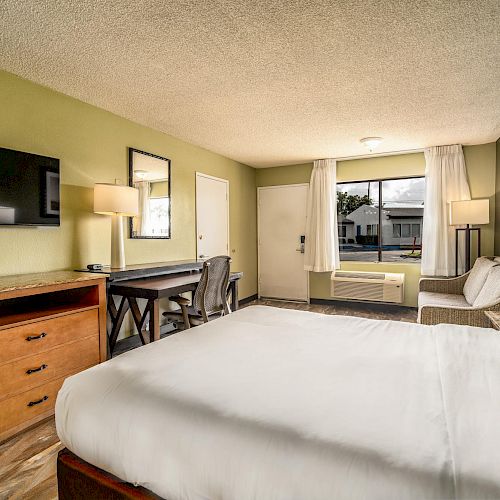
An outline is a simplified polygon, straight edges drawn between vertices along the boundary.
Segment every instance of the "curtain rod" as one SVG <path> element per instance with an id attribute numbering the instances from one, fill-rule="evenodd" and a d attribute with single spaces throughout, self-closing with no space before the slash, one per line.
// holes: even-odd
<path id="1" fill-rule="evenodd" d="M 363 159 L 377 157 L 386 156 L 390 156 L 402 154 L 406 154 L 419 153 L 424 152 L 424 148 L 418 148 L 420 149 L 402 150 L 389 152 L 371 153 L 364 155 L 341 157 L 331 158 L 337 161 L 345 161 L 359 159 Z"/>

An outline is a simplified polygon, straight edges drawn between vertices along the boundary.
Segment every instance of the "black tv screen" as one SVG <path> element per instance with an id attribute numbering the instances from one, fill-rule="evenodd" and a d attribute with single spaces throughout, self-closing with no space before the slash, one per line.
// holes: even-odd
<path id="1" fill-rule="evenodd" d="M 2 148 L 0 148 L 0 225 L 60 226 L 60 176 L 58 159 Z"/>

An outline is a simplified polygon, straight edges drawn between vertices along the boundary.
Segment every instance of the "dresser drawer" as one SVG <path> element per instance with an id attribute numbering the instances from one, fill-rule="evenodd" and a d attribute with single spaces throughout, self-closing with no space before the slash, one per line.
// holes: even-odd
<path id="1" fill-rule="evenodd" d="M 0 401 L 14 395 L 44 384 L 54 379 L 62 377 L 81 368 L 96 365 L 99 361 L 99 336 L 90 337 L 66 344 L 32 356 L 22 358 L 12 362 L 0 365 Z"/>
<path id="2" fill-rule="evenodd" d="M 46 320 L 39 321 L 20 326 L 0 330 L 0 365 L 7 362 L 26 356 L 32 356 L 73 340 L 99 334 L 98 313 L 97 309 L 86 310 Z"/>
<path id="3" fill-rule="evenodd" d="M 4 400 L 0 401 L 0 441 L 16 431 L 34 423 L 53 414 L 57 394 L 64 381 L 64 377 L 44 385 Z"/>

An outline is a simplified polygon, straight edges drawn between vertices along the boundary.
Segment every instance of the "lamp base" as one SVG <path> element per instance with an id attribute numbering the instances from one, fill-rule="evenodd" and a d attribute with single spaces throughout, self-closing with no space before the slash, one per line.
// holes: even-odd
<path id="1" fill-rule="evenodd" d="M 111 224 L 112 224 L 111 231 L 111 269 L 121 269 L 125 268 L 124 236 L 123 231 L 123 216 L 117 214 L 113 214 Z"/>

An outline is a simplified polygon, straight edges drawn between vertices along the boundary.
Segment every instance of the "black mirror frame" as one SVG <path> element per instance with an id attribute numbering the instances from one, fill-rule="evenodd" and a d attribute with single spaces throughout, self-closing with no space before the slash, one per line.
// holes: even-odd
<path id="1" fill-rule="evenodd" d="M 171 239 L 172 235 L 171 214 L 171 160 L 167 158 L 147 152 L 137 149 L 129 147 L 128 161 L 129 165 L 129 186 L 133 188 L 133 153 L 138 153 L 153 157 L 168 162 L 168 197 L 169 201 L 168 212 L 169 229 L 168 236 L 133 236 L 133 218 L 129 216 L 129 239 Z"/>

